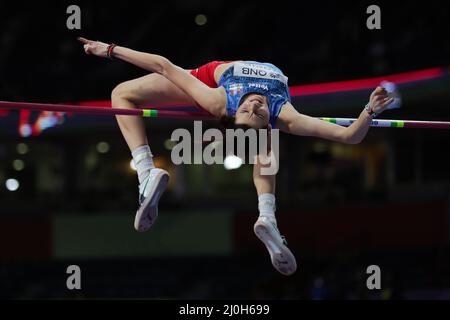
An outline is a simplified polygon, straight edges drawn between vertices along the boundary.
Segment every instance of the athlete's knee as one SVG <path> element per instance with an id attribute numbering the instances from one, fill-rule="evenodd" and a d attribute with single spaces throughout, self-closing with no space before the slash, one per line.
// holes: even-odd
<path id="1" fill-rule="evenodd" d="M 132 102 L 132 96 L 130 87 L 126 82 L 122 83 L 121 83 L 114 88 L 111 93 L 111 97 L 112 107 L 119 108 L 127 107 L 120 103 L 124 101 L 127 101 Z"/>

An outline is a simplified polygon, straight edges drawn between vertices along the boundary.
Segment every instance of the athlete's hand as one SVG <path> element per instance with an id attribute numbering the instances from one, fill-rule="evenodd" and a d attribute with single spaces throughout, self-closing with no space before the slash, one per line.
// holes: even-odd
<path id="1" fill-rule="evenodd" d="M 385 110 L 385 109 L 388 105 L 394 101 L 394 97 L 391 97 L 388 93 L 385 88 L 379 86 L 374 90 L 370 96 L 369 105 L 370 103 L 370 109 L 378 114 Z"/>
<path id="2" fill-rule="evenodd" d="M 90 54 L 105 58 L 107 57 L 108 45 L 108 44 L 102 42 L 89 40 L 78 36 L 77 40 L 84 44 L 84 49 L 86 54 Z"/>

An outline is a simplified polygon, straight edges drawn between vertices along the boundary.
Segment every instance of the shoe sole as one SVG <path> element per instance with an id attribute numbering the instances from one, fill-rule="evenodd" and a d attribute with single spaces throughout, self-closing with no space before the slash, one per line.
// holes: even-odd
<path id="1" fill-rule="evenodd" d="M 254 226 L 254 231 L 256 235 L 265 245 L 270 255 L 272 264 L 276 270 L 282 274 L 287 276 L 291 275 L 296 272 L 297 268 L 296 260 L 294 256 L 287 246 L 286 246 L 272 233 L 276 232 L 273 227 L 266 224 L 262 222 L 256 222 Z"/>
<path id="2" fill-rule="evenodd" d="M 161 196 L 165 190 L 167 186 L 169 180 L 169 176 L 167 172 L 161 172 L 157 174 L 155 179 L 160 181 L 154 184 L 153 189 L 149 192 L 149 196 L 144 201 L 138 210 L 135 217 L 134 228 L 139 232 L 143 232 L 148 230 L 154 223 L 158 215 L 158 209 L 157 205 Z"/>

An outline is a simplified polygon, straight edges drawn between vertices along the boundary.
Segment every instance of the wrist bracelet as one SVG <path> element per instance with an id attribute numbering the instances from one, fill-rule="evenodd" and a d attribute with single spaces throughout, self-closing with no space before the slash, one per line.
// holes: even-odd
<path id="1" fill-rule="evenodd" d="M 112 43 L 113 44 L 108 45 L 107 50 L 107 56 L 109 59 L 113 59 L 113 58 L 112 54 L 114 49 L 117 45 Z"/>
<path id="2" fill-rule="evenodd" d="M 370 102 L 366 104 L 365 109 L 369 115 L 373 118 L 375 118 L 378 114 L 378 113 L 372 110 L 370 106 Z"/>

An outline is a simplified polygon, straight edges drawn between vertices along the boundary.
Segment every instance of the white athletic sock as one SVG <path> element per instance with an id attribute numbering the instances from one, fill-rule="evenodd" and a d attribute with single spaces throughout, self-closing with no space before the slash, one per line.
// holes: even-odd
<path id="1" fill-rule="evenodd" d="M 133 160 L 137 171 L 139 183 L 141 184 L 148 176 L 150 174 L 150 170 L 154 168 L 153 160 L 153 156 L 150 149 L 149 145 L 144 145 L 137 148 L 132 151 Z"/>
<path id="2" fill-rule="evenodd" d="M 261 194 L 258 198 L 258 208 L 260 213 L 259 216 L 268 218 L 270 222 L 274 223 L 276 226 L 276 219 L 275 215 L 276 207 L 275 196 L 274 194 L 264 193 L 266 194 Z"/>

